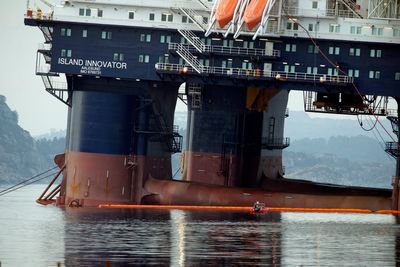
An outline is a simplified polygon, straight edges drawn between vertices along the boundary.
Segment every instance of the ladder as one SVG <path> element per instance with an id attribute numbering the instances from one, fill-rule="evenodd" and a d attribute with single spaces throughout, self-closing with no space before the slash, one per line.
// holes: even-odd
<path id="1" fill-rule="evenodd" d="M 203 17 L 196 12 L 195 10 L 187 8 L 180 8 L 180 10 L 189 18 L 187 19 L 191 19 L 196 26 L 202 31 L 205 32 L 207 28 L 207 24 L 203 22 Z"/>

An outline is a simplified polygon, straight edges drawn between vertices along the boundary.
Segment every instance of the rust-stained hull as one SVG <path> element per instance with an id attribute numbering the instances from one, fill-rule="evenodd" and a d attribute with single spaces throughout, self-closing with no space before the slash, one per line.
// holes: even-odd
<path id="1" fill-rule="evenodd" d="M 143 204 L 149 204 L 172 205 L 196 205 L 219 206 L 248 206 L 257 201 L 262 201 L 269 207 L 317 208 L 369 209 L 376 210 L 391 209 L 391 191 L 387 190 L 350 187 L 342 188 L 346 190 L 342 192 L 334 186 L 325 185 L 315 189 L 320 189 L 324 187 L 326 192 L 322 194 L 318 191 L 302 193 L 300 190 L 295 194 L 298 182 L 294 181 L 291 185 L 292 192 L 285 193 L 256 188 L 247 188 L 227 187 L 184 182 L 180 181 L 164 181 L 153 179 L 149 179 L 145 184 L 145 190 L 151 194 L 143 198 Z M 330 193 L 329 188 L 333 189 Z"/>

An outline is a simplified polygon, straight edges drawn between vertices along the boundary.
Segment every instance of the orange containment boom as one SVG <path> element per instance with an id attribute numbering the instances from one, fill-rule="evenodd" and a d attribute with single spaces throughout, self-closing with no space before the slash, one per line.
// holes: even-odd
<path id="1" fill-rule="evenodd" d="M 238 0 L 220 0 L 216 10 L 215 18 L 221 28 L 223 28 L 232 20 L 234 15 L 235 9 L 238 3 Z"/>
<path id="2" fill-rule="evenodd" d="M 232 206 L 204 206 L 182 205 L 143 205 L 121 204 L 100 204 L 99 208 L 124 209 L 175 209 L 198 210 L 209 210 L 232 211 L 239 211 L 250 212 L 254 207 Z M 368 209 L 356 209 L 334 208 L 296 208 L 274 207 L 268 207 L 264 209 L 267 212 L 306 212 L 329 213 L 373 213 L 373 211 Z"/>
<path id="3" fill-rule="evenodd" d="M 264 10 L 269 0 L 252 0 L 247 7 L 244 14 L 244 21 L 247 26 L 248 29 L 251 30 L 257 25 L 261 22 Z"/>

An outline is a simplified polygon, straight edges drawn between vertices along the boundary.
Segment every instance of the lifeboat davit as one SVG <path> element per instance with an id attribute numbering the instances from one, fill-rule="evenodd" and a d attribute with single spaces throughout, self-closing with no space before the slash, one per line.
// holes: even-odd
<path id="1" fill-rule="evenodd" d="M 237 5 L 238 1 L 239 0 L 220 0 L 216 11 L 215 18 L 221 28 L 224 28 L 233 18 L 235 9 Z"/>
<path id="2" fill-rule="evenodd" d="M 252 0 L 247 7 L 244 14 L 244 21 L 247 26 L 248 29 L 251 30 L 257 25 L 261 22 L 263 14 L 264 9 L 268 2 L 268 0 Z"/>

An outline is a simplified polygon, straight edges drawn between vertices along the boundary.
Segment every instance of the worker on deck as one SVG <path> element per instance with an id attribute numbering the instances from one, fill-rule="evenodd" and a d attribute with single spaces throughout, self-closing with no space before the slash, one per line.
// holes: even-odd
<path id="1" fill-rule="evenodd" d="M 253 208 L 256 213 L 261 211 L 262 207 L 262 204 L 258 201 L 257 200 L 254 204 Z"/>

